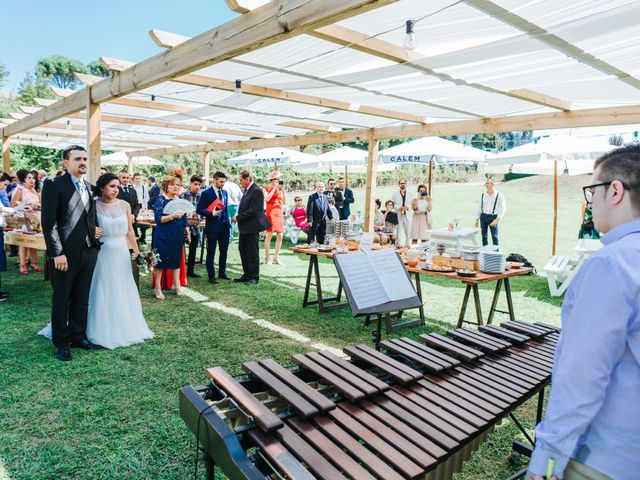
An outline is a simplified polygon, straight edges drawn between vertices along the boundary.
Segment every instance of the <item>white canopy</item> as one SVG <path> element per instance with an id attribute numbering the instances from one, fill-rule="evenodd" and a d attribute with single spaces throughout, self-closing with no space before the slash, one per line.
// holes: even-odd
<path id="1" fill-rule="evenodd" d="M 296 170 L 302 172 L 327 172 L 346 167 L 349 167 L 349 171 L 356 171 L 351 168 L 354 168 L 366 171 L 367 151 L 357 149 L 349 147 L 341 147 L 314 157 L 312 160 L 306 161 L 295 166 Z"/>
<path id="2" fill-rule="evenodd" d="M 593 161 L 604 153 L 614 148 L 607 140 L 575 137 L 563 135 L 557 135 L 539 139 L 504 152 L 489 160 L 487 170 L 492 171 L 502 170 L 511 164 L 511 172 L 518 173 L 549 175 L 554 175 L 554 163 L 558 160 L 558 173 L 561 174 L 566 171 L 570 175 L 576 175 L 593 172 Z"/>
<path id="3" fill-rule="evenodd" d="M 265 166 L 274 164 L 283 165 L 297 165 L 302 163 L 313 162 L 317 159 L 315 156 L 303 153 L 297 150 L 279 147 L 274 147 L 257 150 L 252 152 L 228 159 L 227 162 L 229 166 Z"/>
<path id="4" fill-rule="evenodd" d="M 124 151 L 120 151 L 107 155 L 101 157 L 101 164 L 105 166 L 128 166 L 128 156 Z M 139 166 L 160 166 L 164 164 L 161 161 L 151 157 L 147 156 L 140 156 L 138 157 L 133 157 L 133 164 Z"/>
<path id="5" fill-rule="evenodd" d="M 474 164 L 494 155 L 488 152 L 456 142 L 436 137 L 427 137 L 413 141 L 394 146 L 379 152 L 379 157 L 383 163 L 389 163 L 428 164 L 431 158 L 434 157 L 434 163 L 439 165 L 448 164 Z"/>

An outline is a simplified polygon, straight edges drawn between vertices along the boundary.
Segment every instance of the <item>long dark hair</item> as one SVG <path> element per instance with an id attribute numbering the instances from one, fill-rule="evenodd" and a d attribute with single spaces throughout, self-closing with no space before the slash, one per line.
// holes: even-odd
<path id="1" fill-rule="evenodd" d="M 96 197 L 101 197 L 102 191 L 110 182 L 114 180 L 118 180 L 118 176 L 113 173 L 109 172 L 102 175 L 97 179 L 95 187 L 92 188 Z"/>

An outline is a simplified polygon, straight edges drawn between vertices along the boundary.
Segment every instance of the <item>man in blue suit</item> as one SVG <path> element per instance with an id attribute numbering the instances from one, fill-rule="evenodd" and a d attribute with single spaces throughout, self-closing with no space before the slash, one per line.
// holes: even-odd
<path id="1" fill-rule="evenodd" d="M 209 283 L 218 284 L 218 279 L 231 280 L 226 274 L 226 261 L 230 235 L 230 221 L 227 208 L 228 204 L 228 199 L 227 192 L 222 189 L 227 178 L 225 174 L 219 171 L 214 174 L 212 185 L 202 193 L 197 206 L 197 213 L 206 219 L 205 231 L 207 242 L 207 248 L 206 265 L 209 281 Z M 218 276 L 215 275 L 214 260 L 216 249 L 219 245 L 220 250 L 219 259 Z"/>

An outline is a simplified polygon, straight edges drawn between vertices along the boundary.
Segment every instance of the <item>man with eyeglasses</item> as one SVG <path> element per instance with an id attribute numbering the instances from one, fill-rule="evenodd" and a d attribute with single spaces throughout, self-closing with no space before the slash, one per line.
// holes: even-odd
<path id="1" fill-rule="evenodd" d="M 596 229 L 605 234 L 601 240 L 604 246 L 590 257 L 577 273 L 567 291 L 562 310 L 562 331 L 555 354 L 550 395 L 544 420 L 536 427 L 536 446 L 530 462 L 528 479 L 541 480 L 547 473 L 551 479 L 601 479 L 636 480 L 640 472 L 640 361 L 640 145 L 633 144 L 613 150 L 596 160 L 592 183 L 583 188 L 586 202 L 591 205 Z"/>
<path id="2" fill-rule="evenodd" d="M 409 228 L 410 222 L 408 217 L 413 200 L 413 196 L 408 192 L 406 179 L 401 179 L 399 182 L 399 190 L 394 192 L 391 199 L 394 203 L 395 209 L 398 215 L 397 238 L 397 243 L 400 245 L 409 244 L 411 241 L 409 234 Z"/>

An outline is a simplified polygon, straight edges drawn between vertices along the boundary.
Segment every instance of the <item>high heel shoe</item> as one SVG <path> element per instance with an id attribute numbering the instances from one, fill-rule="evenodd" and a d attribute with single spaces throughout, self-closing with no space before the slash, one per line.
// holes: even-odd
<path id="1" fill-rule="evenodd" d="M 163 294 L 161 289 L 154 288 L 154 292 L 156 299 L 163 300 L 165 299 L 165 296 Z"/>
<path id="2" fill-rule="evenodd" d="M 275 259 L 274 257 L 273 263 L 276 264 L 280 265 L 281 263 L 279 258 L 277 256 Z"/>
<path id="3" fill-rule="evenodd" d="M 38 264 L 33 264 L 32 262 L 31 267 L 34 272 L 41 272 L 41 269 Z"/>
<path id="4" fill-rule="evenodd" d="M 29 273 L 27 269 L 25 264 L 20 264 L 19 267 L 19 271 L 20 275 L 26 275 Z"/>
<path id="5" fill-rule="evenodd" d="M 179 287 L 171 287 L 171 289 L 177 296 L 181 296 L 182 295 L 181 288 Z"/>
<path id="6" fill-rule="evenodd" d="M 269 257 L 265 257 L 265 264 L 271 264 L 271 261 Z"/>

